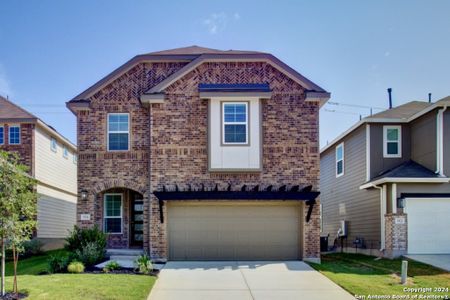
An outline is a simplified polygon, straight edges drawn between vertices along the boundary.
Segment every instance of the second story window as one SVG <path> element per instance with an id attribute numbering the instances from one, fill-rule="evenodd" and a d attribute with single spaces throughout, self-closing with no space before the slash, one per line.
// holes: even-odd
<path id="1" fill-rule="evenodd" d="M 51 138 L 50 145 L 50 147 L 53 152 L 57 152 L 57 142 L 55 138 Z"/>
<path id="2" fill-rule="evenodd" d="M 0 126 L 0 145 L 4 144 L 4 127 L 2 126 Z"/>
<path id="3" fill-rule="evenodd" d="M 76 164 L 77 164 L 78 160 L 78 158 L 77 154 L 74 153 L 73 158 L 73 163 Z"/>
<path id="4" fill-rule="evenodd" d="M 343 175 L 344 173 L 344 144 L 342 143 L 337 146 L 335 151 L 336 153 L 336 177 L 339 177 Z"/>
<path id="5" fill-rule="evenodd" d="M 63 149 L 63 157 L 67 159 L 68 157 L 68 150 L 65 146 Z"/>
<path id="6" fill-rule="evenodd" d="M 129 113 L 112 113 L 108 115 L 108 125 L 107 123 L 108 136 L 107 147 L 108 151 L 125 151 L 129 150 Z"/>
<path id="7" fill-rule="evenodd" d="M 20 144 L 21 140 L 20 133 L 20 125 L 11 125 L 9 128 L 9 144 L 14 145 Z"/>
<path id="8" fill-rule="evenodd" d="M 248 144 L 248 102 L 224 102 L 223 105 L 223 130 L 222 134 L 223 138 L 223 144 Z"/>
<path id="9" fill-rule="evenodd" d="M 383 156 L 386 158 L 400 158 L 401 156 L 401 126 L 384 126 L 383 129 Z"/>

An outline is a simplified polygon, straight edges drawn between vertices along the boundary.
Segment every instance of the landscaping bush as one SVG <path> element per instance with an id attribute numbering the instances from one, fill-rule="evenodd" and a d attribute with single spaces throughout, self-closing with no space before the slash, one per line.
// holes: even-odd
<path id="1" fill-rule="evenodd" d="M 106 234 L 99 229 L 97 225 L 92 228 L 88 228 L 82 229 L 75 225 L 74 228 L 66 239 L 65 249 L 69 251 L 74 252 L 78 250 L 82 250 L 87 244 L 91 243 L 95 243 L 98 249 L 106 250 L 107 242 L 107 238 Z"/>
<path id="2" fill-rule="evenodd" d="M 43 244 L 40 240 L 36 239 L 32 239 L 32 240 L 24 242 L 23 245 L 24 249 L 23 256 L 26 257 L 43 254 L 44 251 L 42 250 Z"/>
<path id="3" fill-rule="evenodd" d="M 75 253 L 75 258 L 79 261 L 83 262 L 86 266 L 91 266 L 103 260 L 105 256 L 105 249 L 103 248 L 99 248 L 97 243 L 93 242 L 89 242 L 80 249 L 76 250 Z"/>
<path id="4" fill-rule="evenodd" d="M 83 273 L 85 268 L 85 265 L 84 267 L 83 263 L 77 261 L 73 261 L 68 265 L 67 269 L 69 273 Z"/>
<path id="5" fill-rule="evenodd" d="M 135 264 L 136 268 L 135 268 L 139 273 L 146 274 L 150 274 L 153 270 L 153 265 L 150 258 L 147 254 L 142 254 L 136 259 Z"/>
<path id="6" fill-rule="evenodd" d="M 69 257 L 64 255 L 55 255 L 50 257 L 48 260 L 48 272 L 51 273 L 58 273 L 65 272 L 69 262 Z"/>
<path id="7" fill-rule="evenodd" d="M 120 269 L 121 267 L 119 263 L 115 261 L 111 261 L 106 264 L 106 265 L 103 269 L 103 270 L 105 273 L 109 273 L 111 271 Z"/>
<path id="8" fill-rule="evenodd" d="M 74 228 L 66 239 L 65 249 L 73 253 L 76 260 L 82 262 L 86 266 L 91 266 L 103 260 L 106 254 L 106 249 L 107 241 L 106 234 L 101 231 L 97 225 L 92 228 L 82 229 L 74 225 Z"/>

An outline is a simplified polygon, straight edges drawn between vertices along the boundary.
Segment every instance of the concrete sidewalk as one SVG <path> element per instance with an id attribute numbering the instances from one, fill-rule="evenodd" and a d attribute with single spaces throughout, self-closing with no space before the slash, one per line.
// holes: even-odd
<path id="1" fill-rule="evenodd" d="M 304 299 L 317 300 L 321 299 L 348 300 L 355 298 L 335 284 L 330 280 L 301 261 L 271 262 L 241 262 L 170 262 L 162 269 L 158 279 L 148 299 L 152 300 L 181 299 L 233 299 L 237 300 L 244 299 Z"/>

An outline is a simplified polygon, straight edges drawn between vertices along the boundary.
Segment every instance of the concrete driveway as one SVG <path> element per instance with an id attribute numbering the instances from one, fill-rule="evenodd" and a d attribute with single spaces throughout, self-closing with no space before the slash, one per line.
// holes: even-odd
<path id="1" fill-rule="evenodd" d="M 231 299 L 235 300 L 246 299 L 303 299 L 316 300 L 323 299 L 346 300 L 355 299 L 351 295 L 324 276 L 306 264 L 300 261 L 272 262 L 222 262 L 168 262 L 161 271 L 158 279 L 149 296 L 150 300 L 182 299 L 186 300 L 193 299 Z"/>
<path id="2" fill-rule="evenodd" d="M 427 254 L 418 254 L 414 255 L 406 255 L 406 257 L 416 261 L 422 262 L 450 272 L 450 254 L 433 254 L 435 255 Z"/>

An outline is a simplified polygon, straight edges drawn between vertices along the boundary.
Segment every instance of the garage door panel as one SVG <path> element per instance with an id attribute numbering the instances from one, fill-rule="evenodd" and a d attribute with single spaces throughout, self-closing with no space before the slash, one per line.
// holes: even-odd
<path id="1" fill-rule="evenodd" d="M 188 206 L 180 206 L 169 206 L 168 217 L 169 259 L 214 260 L 238 260 L 289 259 L 299 259 L 300 206 L 246 205 Z"/>
<path id="2" fill-rule="evenodd" d="M 450 199 L 446 198 L 408 198 L 406 201 L 406 210 L 408 217 L 408 254 L 446 254 L 450 253 L 450 236 L 447 231 L 450 226 Z"/>

